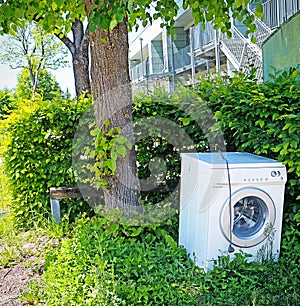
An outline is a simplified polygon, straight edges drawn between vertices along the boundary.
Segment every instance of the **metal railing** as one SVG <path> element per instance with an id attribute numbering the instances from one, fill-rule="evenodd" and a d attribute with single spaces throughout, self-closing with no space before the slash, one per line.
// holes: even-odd
<path id="1" fill-rule="evenodd" d="M 150 72 L 149 70 L 149 73 L 160 73 L 163 72 L 164 68 L 164 65 L 163 58 L 159 57 L 154 57 L 154 59 L 153 57 L 151 61 L 152 63 L 152 71 Z"/>
<path id="2" fill-rule="evenodd" d="M 147 77 L 151 77 L 152 74 L 164 73 L 164 64 L 161 58 L 152 58 L 153 71 L 149 73 L 149 66 L 148 59 L 144 60 L 143 63 L 140 63 L 130 69 L 130 76 L 132 82 L 142 81 Z M 191 62 L 190 50 L 190 46 L 188 45 L 174 54 L 174 65 L 175 71 L 182 70 L 190 68 Z M 203 60 L 199 58 L 195 58 L 195 64 L 196 66 L 203 63 Z M 172 71 L 172 60 L 170 66 Z"/>
<path id="3" fill-rule="evenodd" d="M 240 71 L 249 72 L 251 68 L 256 68 L 256 76 L 258 80 L 262 80 L 262 53 L 260 48 L 256 45 L 251 42 L 249 38 L 245 38 L 233 25 L 232 30 L 232 38 L 228 39 L 225 34 L 221 34 L 221 42 L 220 47 L 223 52 L 229 60 L 233 65 L 235 69 Z"/>
<path id="4" fill-rule="evenodd" d="M 214 43 L 215 37 L 215 31 L 213 28 L 213 24 L 210 22 L 206 22 L 205 25 L 205 29 L 202 28 L 202 24 L 198 24 L 197 26 L 191 28 L 191 32 L 189 33 L 193 36 L 192 38 L 195 50 L 199 49 L 200 50 L 204 50 L 206 46 L 207 46 Z"/>
<path id="5" fill-rule="evenodd" d="M 263 21 L 269 28 L 274 29 L 278 27 L 286 21 L 297 12 L 300 10 L 300 0 L 268 0 L 262 2 L 265 17 Z"/>
<path id="6" fill-rule="evenodd" d="M 256 39 L 256 46 L 260 49 L 262 49 L 263 42 L 273 33 L 272 29 L 266 25 L 266 24 L 256 17 L 254 16 L 255 17 L 254 22 L 257 28 L 256 32 L 253 33 L 253 35 Z"/>
<path id="7" fill-rule="evenodd" d="M 188 46 L 184 48 L 178 51 L 178 52 L 174 54 L 174 65 L 175 71 L 179 69 L 183 69 L 185 67 L 190 65 L 191 63 L 190 50 L 190 46 Z"/>
<path id="8" fill-rule="evenodd" d="M 232 26 L 232 38 L 228 39 L 223 33 L 220 37 L 220 48 L 233 65 L 235 69 L 246 72 L 252 68 L 256 68 L 256 76 L 258 80 L 262 80 L 262 46 L 264 41 L 270 36 L 274 29 L 279 26 L 300 10 L 300 0 L 268 0 L 262 1 L 265 17 L 263 21 L 255 17 L 254 22 L 258 30 L 253 35 L 256 40 L 256 44 L 252 43 L 245 33 L 243 34 L 234 26 Z M 193 43 L 193 48 L 196 55 L 204 53 L 215 48 L 216 38 L 215 31 L 211 22 L 206 22 L 204 30 L 201 24 L 191 28 L 190 33 L 190 39 Z M 187 46 L 173 55 L 174 69 L 177 72 L 191 68 L 190 46 Z M 148 61 L 144 62 L 131 69 L 131 80 L 136 81 L 145 79 L 149 72 L 148 65 Z M 154 68 L 153 73 L 163 70 L 163 63 L 159 62 L 159 67 Z M 195 65 L 201 64 L 203 60 L 195 56 Z M 255 11 L 255 6 L 249 8 Z"/>
<path id="9" fill-rule="evenodd" d="M 145 79 L 147 74 L 148 74 L 149 69 L 148 65 L 148 61 L 147 59 L 142 62 L 143 63 L 138 64 L 130 70 L 130 77 L 132 82 L 139 81 Z"/>

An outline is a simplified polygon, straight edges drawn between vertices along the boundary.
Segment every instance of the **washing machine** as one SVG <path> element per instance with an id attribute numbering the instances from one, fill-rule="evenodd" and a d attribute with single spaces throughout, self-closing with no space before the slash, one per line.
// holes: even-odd
<path id="1" fill-rule="evenodd" d="M 217 153 L 181 153 L 180 213 L 179 218 L 179 244 L 185 247 L 189 255 L 196 265 L 207 270 L 211 270 L 223 255 L 228 255 L 231 260 L 237 252 L 242 252 L 250 255 L 248 261 L 268 259 L 277 260 L 279 255 L 283 212 L 284 192 L 286 180 L 286 169 L 284 165 L 272 159 L 244 152 L 222 152 Z"/>

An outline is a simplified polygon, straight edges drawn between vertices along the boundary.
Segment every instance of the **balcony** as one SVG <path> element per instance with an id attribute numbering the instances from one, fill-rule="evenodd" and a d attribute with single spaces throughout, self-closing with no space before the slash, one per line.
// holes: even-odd
<path id="1" fill-rule="evenodd" d="M 272 30 L 278 27 L 285 22 L 297 12 L 300 10 L 300 0 L 266 0 L 262 2 L 265 19 L 262 21 Z"/>

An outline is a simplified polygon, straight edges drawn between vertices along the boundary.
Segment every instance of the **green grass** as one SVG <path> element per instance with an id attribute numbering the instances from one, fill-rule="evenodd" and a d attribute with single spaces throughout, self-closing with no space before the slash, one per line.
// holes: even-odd
<path id="1" fill-rule="evenodd" d="M 23 236 L 19 234 L 15 227 L 14 222 L 14 218 L 10 215 L 0 216 L 0 250 L 1 248 L 0 255 L 0 268 L 9 266 L 13 265 L 21 260 L 24 255 L 23 252 L 22 247 L 26 241 Z"/>

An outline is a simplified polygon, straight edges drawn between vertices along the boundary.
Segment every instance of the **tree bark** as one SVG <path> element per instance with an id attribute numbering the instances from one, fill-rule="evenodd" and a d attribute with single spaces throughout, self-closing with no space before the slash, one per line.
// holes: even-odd
<path id="1" fill-rule="evenodd" d="M 90 37 L 91 65 L 92 91 L 94 102 L 94 110 L 97 126 L 101 126 L 104 120 L 108 119 L 110 123 L 109 129 L 116 127 L 120 127 L 124 136 L 133 144 L 133 148 L 128 152 L 125 158 L 119 158 L 117 161 L 117 168 L 113 177 L 108 179 L 109 188 L 104 191 L 105 204 L 107 208 L 118 208 L 127 216 L 131 215 L 132 210 L 139 210 L 139 184 L 137 176 L 136 159 L 132 122 L 132 96 L 130 79 L 129 75 L 128 52 L 129 48 L 128 41 L 128 27 L 127 20 L 124 21 L 111 31 L 105 31 L 98 28 Z M 85 2 L 87 13 L 89 17 L 89 8 L 91 4 L 91 0 L 86 0 Z"/>
<path id="2" fill-rule="evenodd" d="M 72 62 L 75 84 L 75 89 L 77 98 L 82 94 L 86 95 L 91 92 L 90 72 L 89 51 L 89 40 L 88 29 L 85 30 L 82 21 L 76 20 L 72 26 L 73 42 L 67 36 L 61 37 L 58 34 L 57 36 L 65 45 L 71 53 L 72 57 Z"/>

